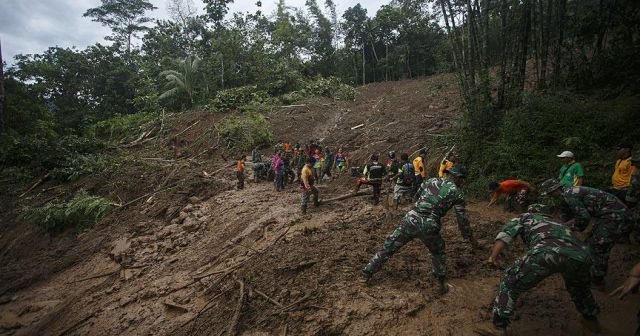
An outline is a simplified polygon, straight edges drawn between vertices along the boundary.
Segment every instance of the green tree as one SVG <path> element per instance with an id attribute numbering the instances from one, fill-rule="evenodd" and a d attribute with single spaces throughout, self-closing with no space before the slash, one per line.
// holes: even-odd
<path id="1" fill-rule="evenodd" d="M 112 30 L 113 35 L 105 38 L 105 39 L 119 43 L 126 46 L 127 53 L 131 53 L 131 44 L 132 37 L 137 37 L 137 33 L 147 29 L 148 28 L 144 25 L 152 20 L 145 16 L 145 12 L 157 9 L 149 2 L 145 0 L 101 0 L 102 5 L 98 7 L 89 9 L 84 13 L 83 17 L 91 17 L 93 21 L 98 22 Z"/>
<path id="2" fill-rule="evenodd" d="M 160 100 L 168 98 L 174 97 L 182 93 L 186 94 L 189 102 L 192 106 L 194 102 L 196 87 L 200 78 L 199 66 L 201 62 L 200 58 L 192 56 L 188 56 L 183 59 L 177 61 L 177 63 L 179 70 L 166 70 L 160 73 L 160 76 L 166 80 L 165 87 L 168 89 L 159 96 Z"/>

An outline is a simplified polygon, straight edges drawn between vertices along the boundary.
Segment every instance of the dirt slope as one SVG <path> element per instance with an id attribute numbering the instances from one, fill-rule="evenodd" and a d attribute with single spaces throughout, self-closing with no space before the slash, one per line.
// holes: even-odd
<path id="1" fill-rule="evenodd" d="M 473 324 L 486 318 L 486 310 L 501 272 L 483 265 L 496 232 L 511 216 L 496 209 L 487 209 L 485 202 L 471 202 L 468 213 L 483 249 L 474 254 L 460 236 L 452 216 L 446 216 L 443 227 L 451 292 L 439 298 L 431 274 L 431 257 L 422 245 L 413 241 L 389 261 L 368 288 L 356 283 L 361 269 L 399 222 L 404 212 L 371 206 L 364 196 L 309 209 L 312 217 L 303 219 L 298 213 L 299 193 L 295 185 L 278 194 L 270 183 L 248 184 L 244 190 L 233 190 L 233 173 L 229 168 L 212 177 L 208 175 L 230 163 L 222 151 L 213 150 L 188 161 L 214 144 L 210 141 L 198 142 L 221 117 L 201 114 L 178 118 L 171 124 L 173 135 L 201 120 L 181 136 L 179 158 L 167 145 L 168 139 L 152 142 L 135 152 L 138 157 L 163 157 L 168 162 L 148 164 L 124 178 L 112 177 L 115 190 L 96 182 L 95 191 L 114 192 L 127 201 L 165 182 L 176 187 L 115 212 L 90 233 L 61 243 L 57 237 L 28 249 L 27 237 L 37 241 L 37 233 L 17 224 L 0 236 L 4 294 L 0 303 L 0 334 L 45 335 L 411 335 L 470 335 Z M 418 80 L 374 84 L 364 87 L 355 103 L 314 100 L 304 106 L 275 109 L 268 115 L 278 138 L 304 142 L 317 137 L 330 146 L 348 146 L 356 162 L 375 152 L 414 150 L 425 143 L 435 152 L 444 150 L 436 139 L 455 130 L 459 116 L 456 92 L 452 77 L 442 76 Z M 578 317 L 559 276 L 554 276 L 523 296 L 512 329 L 515 335 L 580 335 Z M 597 292 L 605 335 L 629 335 L 634 327 L 636 294 L 622 303 Z M 620 282 L 638 256 L 636 247 L 618 244 L 613 252 L 608 287 Z M 343 176 L 319 186 L 324 199 L 350 189 L 351 178 Z M 506 260 L 512 260 L 523 252 L 520 241 L 510 248 Z M 5 242 L 10 235 L 18 242 L 12 245 Z M 355 130 L 349 128 L 361 124 L 366 126 Z"/>

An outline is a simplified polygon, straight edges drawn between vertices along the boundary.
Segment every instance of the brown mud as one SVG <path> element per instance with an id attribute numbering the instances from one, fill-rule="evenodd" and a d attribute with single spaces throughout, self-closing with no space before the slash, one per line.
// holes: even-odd
<path id="1" fill-rule="evenodd" d="M 92 230 L 77 237 L 68 233 L 49 236 L 14 218 L 20 203 L 41 204 L 58 194 L 43 191 L 54 181 L 37 188 L 26 200 L 17 200 L 18 192 L 7 194 L 2 213 L 1 260 L 0 334 L 14 335 L 456 335 L 471 335 L 472 325 L 488 319 L 487 311 L 501 272 L 484 264 L 495 234 L 512 215 L 486 205 L 484 201 L 469 201 L 468 216 L 482 249 L 474 252 L 461 237 L 452 215 L 445 216 L 442 233 L 445 240 L 450 293 L 440 297 L 431 274 L 430 253 L 416 240 L 394 255 L 367 287 L 358 282 L 360 271 L 401 219 L 409 204 L 396 211 L 371 204 L 366 195 L 308 209 L 311 216 L 303 217 L 298 212 L 300 194 L 295 184 L 278 193 L 269 182 L 247 183 L 244 190 L 235 190 L 230 158 L 217 146 L 212 133 L 221 116 L 195 113 L 168 120 L 169 134 L 176 134 L 200 120 L 177 140 L 179 154 L 166 136 L 131 151 L 139 158 L 162 158 L 131 167 L 119 176 L 86 177 L 73 186 L 126 201 L 156 190 L 159 185 L 172 186 L 170 190 L 147 197 L 129 207 L 116 210 Z M 373 152 L 412 152 L 424 144 L 432 150 L 430 156 L 435 163 L 446 148 L 433 139 L 455 132 L 459 117 L 458 99 L 453 77 L 441 76 L 417 80 L 374 84 L 363 87 L 356 102 L 311 101 L 304 106 L 275 109 L 268 115 L 278 138 L 295 142 L 319 139 L 333 147 L 347 146 L 356 165 Z M 578 316 L 559 276 L 551 276 L 521 298 L 511 329 L 513 335 L 582 335 Z M 602 310 L 603 335 L 631 335 L 635 325 L 637 293 L 622 302 L 594 291 Z M 639 257 L 636 246 L 619 244 L 613 250 L 607 282 L 609 291 L 619 284 Z M 323 199 L 350 191 L 353 179 L 345 174 L 318 184 Z M 503 258 L 507 263 L 523 253 L 522 242 L 516 241 Z M 72 191 L 62 187 L 60 193 Z"/>

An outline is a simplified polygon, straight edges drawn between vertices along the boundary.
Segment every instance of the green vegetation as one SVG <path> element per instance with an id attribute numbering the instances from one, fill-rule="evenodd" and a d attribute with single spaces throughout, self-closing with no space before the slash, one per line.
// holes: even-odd
<path id="1" fill-rule="evenodd" d="M 228 148 L 240 153 L 250 153 L 251 150 L 257 147 L 267 147 L 273 143 L 273 134 L 269 124 L 263 115 L 258 113 L 249 113 L 251 114 L 235 117 L 229 117 L 225 118 L 220 127 L 220 135 L 223 142 Z"/>
<path id="2" fill-rule="evenodd" d="M 39 208 L 23 208 L 20 215 L 21 219 L 38 226 L 49 232 L 60 232 L 68 228 L 73 228 L 77 234 L 83 232 L 94 226 L 98 221 L 112 210 L 112 206 L 111 201 L 105 198 L 89 195 L 84 189 L 76 193 L 72 199 L 64 203 L 48 203 L 44 206 Z"/>
<path id="3" fill-rule="evenodd" d="M 486 142 L 481 151 L 465 158 L 471 163 L 472 176 L 468 190 L 475 195 L 486 195 L 487 182 L 512 178 L 519 178 L 538 183 L 548 177 L 556 177 L 562 162 L 555 156 L 565 150 L 570 150 L 576 155 L 576 159 L 584 165 L 586 171 L 585 184 L 603 189 L 609 185 L 615 159 L 614 146 L 621 142 L 633 142 L 640 138 L 640 129 L 631 125 L 637 125 L 637 110 L 640 105 L 640 97 L 622 97 L 606 101 L 597 101 L 574 95 L 528 95 L 522 106 L 506 111 L 502 122 L 498 125 L 499 133 L 495 141 Z"/>

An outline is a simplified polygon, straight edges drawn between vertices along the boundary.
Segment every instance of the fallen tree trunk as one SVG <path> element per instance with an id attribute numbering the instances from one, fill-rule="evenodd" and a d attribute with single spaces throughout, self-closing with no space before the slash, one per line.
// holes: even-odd
<path id="1" fill-rule="evenodd" d="M 325 204 L 331 202 L 338 201 L 352 197 L 361 196 L 371 194 L 371 192 L 366 190 L 363 191 L 353 192 L 351 192 L 351 193 L 335 197 L 324 200 L 320 200 L 320 204 Z"/>

